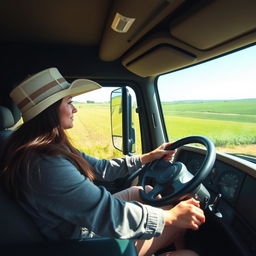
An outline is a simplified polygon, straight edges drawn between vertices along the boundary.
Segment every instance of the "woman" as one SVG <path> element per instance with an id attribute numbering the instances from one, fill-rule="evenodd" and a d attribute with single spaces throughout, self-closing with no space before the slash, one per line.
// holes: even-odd
<path id="1" fill-rule="evenodd" d="M 162 209 L 143 204 L 139 196 L 139 187 L 133 187 L 112 195 L 102 187 L 94 184 L 95 180 L 113 180 L 131 173 L 135 171 L 143 165 L 156 159 L 162 158 L 169 160 L 172 156 L 173 152 L 163 150 L 169 143 L 164 144 L 151 152 L 141 155 L 109 160 L 99 160 L 80 152 L 72 146 L 65 133 L 65 129 L 73 128 L 73 116 L 77 111 L 72 102 L 72 96 L 100 88 L 98 84 L 92 81 L 84 79 L 75 80 L 71 85 L 65 80 L 56 68 L 50 68 L 35 75 L 26 80 L 13 90 L 10 95 L 22 112 L 24 124 L 12 134 L 6 147 L 2 163 L 6 163 L 1 168 L 1 178 L 6 188 L 18 201 L 23 208 L 30 214 L 42 233 L 50 240 L 75 239 L 81 240 L 96 236 L 100 236 L 127 239 L 134 239 L 139 255 L 149 255 L 175 241 L 188 228 L 196 230 L 206 221 L 198 201 L 191 199 L 181 202 L 173 208 L 167 207 Z M 183 250 L 177 250 L 170 255 L 197 255 L 191 251 Z"/>

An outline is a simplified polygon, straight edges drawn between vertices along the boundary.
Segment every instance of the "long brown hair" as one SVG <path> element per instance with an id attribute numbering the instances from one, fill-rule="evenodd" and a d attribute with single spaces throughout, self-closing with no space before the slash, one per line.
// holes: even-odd
<path id="1" fill-rule="evenodd" d="M 89 163 L 81 156 L 79 151 L 72 146 L 64 130 L 60 125 L 59 114 L 59 107 L 61 103 L 61 100 L 59 100 L 34 118 L 23 124 L 12 134 L 7 143 L 2 159 L 2 163 L 0 169 L 1 181 L 6 189 L 16 198 L 20 197 L 22 189 L 20 184 L 24 184 L 24 178 L 27 186 L 31 186 L 29 177 L 31 177 L 31 169 L 30 167 L 35 156 L 46 155 L 61 155 L 68 158 L 77 168 L 80 172 L 82 174 L 86 176 L 93 181 L 96 177 Z"/>

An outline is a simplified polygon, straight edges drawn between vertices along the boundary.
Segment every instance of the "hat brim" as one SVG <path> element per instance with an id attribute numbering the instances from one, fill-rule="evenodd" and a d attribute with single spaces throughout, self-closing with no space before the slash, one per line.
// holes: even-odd
<path id="1" fill-rule="evenodd" d="M 75 96 L 95 90 L 101 88 L 101 86 L 97 83 L 91 80 L 85 79 L 77 79 L 70 84 L 69 88 L 60 91 L 52 95 L 40 102 L 30 109 L 22 114 L 23 120 L 25 122 L 29 121 L 47 108 L 59 100 L 65 97 L 70 96 Z"/>

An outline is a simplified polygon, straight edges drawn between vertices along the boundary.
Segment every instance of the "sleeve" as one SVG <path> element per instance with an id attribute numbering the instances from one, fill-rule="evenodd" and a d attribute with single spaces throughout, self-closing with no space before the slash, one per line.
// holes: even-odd
<path id="1" fill-rule="evenodd" d="M 132 173 L 139 169 L 142 165 L 139 156 L 127 156 L 123 158 L 115 158 L 110 160 L 102 159 L 97 159 L 93 157 L 87 155 L 83 153 L 81 153 L 82 157 L 88 161 L 93 168 L 96 173 L 103 179 L 107 181 L 112 181 L 118 178 L 120 178 Z"/>
<path id="2" fill-rule="evenodd" d="M 48 214 L 51 214 L 81 227 L 85 227 L 89 230 L 100 236 L 125 239 L 148 239 L 152 237 L 160 235 L 164 226 L 163 210 L 161 209 L 141 204 L 137 202 L 126 202 L 115 198 L 107 191 L 102 187 L 98 187 L 92 183 L 89 179 L 80 174 L 73 164 L 66 159 L 62 158 L 55 159 L 49 157 L 40 162 L 40 179 L 36 185 L 38 197 L 37 204 L 41 204 L 41 208 L 46 209 Z"/>

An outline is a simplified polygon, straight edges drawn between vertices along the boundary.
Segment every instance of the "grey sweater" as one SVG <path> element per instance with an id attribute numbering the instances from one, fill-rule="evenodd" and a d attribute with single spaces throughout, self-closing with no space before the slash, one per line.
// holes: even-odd
<path id="1" fill-rule="evenodd" d="M 60 156 L 56 157 L 45 156 L 35 160 L 33 167 L 33 183 L 32 188 L 24 190 L 25 201 L 19 202 L 25 210 L 30 214 L 44 236 L 51 240 L 76 239 L 85 239 L 96 236 L 126 239 L 148 239 L 152 237 L 160 235 L 164 226 L 163 210 L 136 202 L 128 202 L 114 198 L 103 186 L 97 186 L 86 177 L 79 172 L 72 162 L 65 158 Z M 140 159 L 136 156 L 106 160 L 105 159 L 99 160 L 82 153 L 80 154 L 90 163 L 94 170 L 103 180 L 110 181 L 136 171 L 141 165 Z"/>

